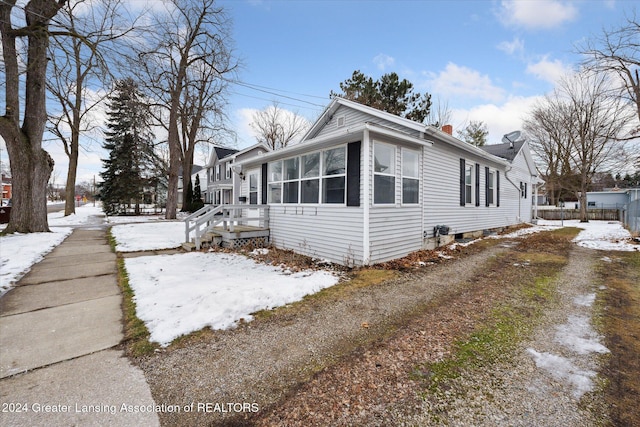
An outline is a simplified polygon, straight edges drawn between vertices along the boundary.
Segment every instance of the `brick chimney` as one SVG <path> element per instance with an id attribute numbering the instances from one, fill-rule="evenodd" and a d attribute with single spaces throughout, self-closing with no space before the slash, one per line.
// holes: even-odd
<path id="1" fill-rule="evenodd" d="M 450 135 L 453 135 L 453 129 L 452 125 L 448 124 L 442 126 L 442 131 Z"/>

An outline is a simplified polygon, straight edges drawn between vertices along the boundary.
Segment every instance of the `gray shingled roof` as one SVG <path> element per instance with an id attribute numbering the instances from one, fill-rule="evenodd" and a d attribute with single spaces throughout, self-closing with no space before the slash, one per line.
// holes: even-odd
<path id="1" fill-rule="evenodd" d="M 230 155 L 234 154 L 239 151 L 235 149 L 234 149 L 219 147 L 215 147 L 216 154 L 218 158 L 218 159 L 222 159 Z"/>
<path id="2" fill-rule="evenodd" d="M 512 162 L 524 144 L 524 141 L 518 141 L 513 144 L 513 148 L 511 148 L 511 144 L 507 143 L 487 145 L 479 147 L 490 154 L 503 158 Z"/>

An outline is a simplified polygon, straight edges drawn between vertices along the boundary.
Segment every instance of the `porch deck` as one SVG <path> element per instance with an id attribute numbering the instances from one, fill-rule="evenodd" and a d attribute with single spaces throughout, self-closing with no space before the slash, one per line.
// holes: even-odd
<path id="1" fill-rule="evenodd" d="M 248 245 L 263 247 L 268 245 L 269 241 L 270 231 L 268 228 L 244 225 L 234 226 L 234 231 L 231 231 L 222 227 L 215 227 L 209 232 L 219 235 L 221 240 L 220 245 L 224 247 L 232 248 L 236 248 Z"/>
<path id="2" fill-rule="evenodd" d="M 185 242 L 183 246 L 187 249 L 200 249 L 202 244 L 209 246 L 219 246 L 235 248 L 250 244 L 256 246 L 266 246 L 269 242 L 270 231 L 268 225 L 268 206 L 262 205 L 258 206 L 246 205 L 225 205 L 216 207 L 206 207 L 191 215 L 185 221 Z M 194 239 L 189 238 L 192 232 L 196 235 Z M 256 212 L 254 216 L 249 215 L 251 211 Z"/>

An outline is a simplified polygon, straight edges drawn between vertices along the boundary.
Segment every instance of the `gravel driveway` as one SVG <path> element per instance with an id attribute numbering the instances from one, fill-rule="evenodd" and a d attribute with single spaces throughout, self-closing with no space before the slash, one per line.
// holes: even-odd
<path id="1" fill-rule="evenodd" d="M 359 290 L 348 299 L 326 302 L 294 318 L 279 318 L 274 321 L 256 321 L 232 331 L 216 332 L 213 340 L 184 348 L 169 351 L 138 361 L 146 376 L 158 404 L 222 403 L 257 404 L 261 410 L 277 402 L 295 385 L 307 380 L 318 370 L 361 345 L 377 339 L 396 323 L 434 299 L 460 291 L 466 279 L 478 273 L 486 261 L 506 248 L 497 247 L 454 261 L 450 261 L 424 272 L 401 273 L 398 278 L 375 287 Z M 242 418 L 242 414 L 231 412 L 160 414 L 164 425 L 202 425 L 209 423 L 224 425 L 232 418 Z"/>
<path id="2" fill-rule="evenodd" d="M 308 308 L 293 315 L 278 315 L 246 324 L 233 331 L 216 331 L 210 336 L 183 348 L 173 348 L 136 361 L 145 372 L 157 404 L 186 405 L 194 402 L 196 411 L 160 414 L 162 425 L 428 425 L 434 420 L 424 415 L 429 409 L 419 395 L 411 371 L 416 364 L 447 357 L 454 341 L 468 334 L 498 301 L 508 296 L 511 288 L 501 281 L 500 268 L 488 268 L 495 259 L 509 259 L 508 254 L 525 241 L 504 241 L 484 249 L 470 249 L 469 253 L 424 269 L 401 272 L 396 278 L 382 284 L 357 290 L 346 298 L 311 301 Z M 446 420 L 451 425 L 593 425 L 590 413 L 581 409 L 575 391 L 546 371 L 536 367 L 532 351 L 569 356 L 581 371 L 595 370 L 595 360 L 592 354 L 581 355 L 554 339 L 558 326 L 564 324 L 571 315 L 588 316 L 592 307 L 579 301 L 594 292 L 592 283 L 584 279 L 593 268 L 594 254 L 574 246 L 569 262 L 558 279 L 561 299 L 548 310 L 541 324 L 508 366 L 499 366 L 468 381 L 466 385 L 471 392 L 460 397 Z"/>

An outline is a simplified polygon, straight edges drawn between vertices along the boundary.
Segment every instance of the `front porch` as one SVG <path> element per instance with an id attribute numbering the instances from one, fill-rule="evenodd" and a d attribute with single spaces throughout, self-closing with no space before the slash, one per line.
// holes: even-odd
<path id="1" fill-rule="evenodd" d="M 268 205 L 221 205 L 216 207 L 209 205 L 188 216 L 185 220 L 185 242 L 182 247 L 187 250 L 198 250 L 205 246 L 209 247 L 218 246 L 237 248 L 251 244 L 257 246 L 266 246 L 269 242 L 270 231 L 269 226 Z"/>

